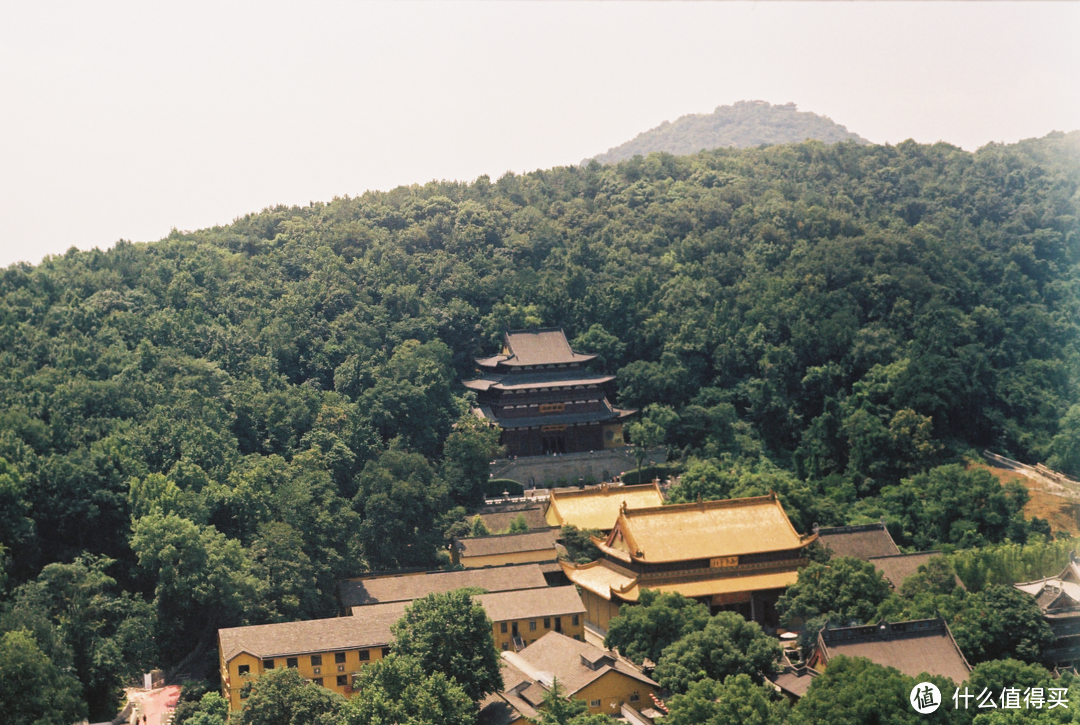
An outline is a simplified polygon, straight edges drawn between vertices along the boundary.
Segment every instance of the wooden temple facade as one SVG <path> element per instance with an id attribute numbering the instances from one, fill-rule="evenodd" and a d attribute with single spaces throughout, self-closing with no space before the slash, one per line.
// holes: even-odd
<path id="1" fill-rule="evenodd" d="M 636 604 L 643 589 L 680 593 L 709 605 L 712 611 L 733 610 L 768 627 L 777 627 L 776 601 L 786 588 L 796 582 L 799 569 L 810 563 L 805 549 L 818 538 L 816 534 L 803 536 L 796 532 L 774 493 L 768 496 L 643 508 L 622 508 L 611 532 L 604 538 L 592 539 L 603 555 L 596 561 L 581 565 L 560 562 L 568 578 L 581 587 L 587 622 L 604 632 L 623 604 Z"/>
<path id="2" fill-rule="evenodd" d="M 597 356 L 573 352 L 562 329 L 506 332 L 501 354 L 475 360 L 481 377 L 462 382 L 465 387 L 477 393 L 477 405 L 473 413 L 502 430 L 501 442 L 510 457 L 584 452 L 624 446 L 622 425 L 625 419 L 637 411 L 616 408 L 608 401 L 615 394 L 615 376 L 589 372 L 585 366 Z"/>

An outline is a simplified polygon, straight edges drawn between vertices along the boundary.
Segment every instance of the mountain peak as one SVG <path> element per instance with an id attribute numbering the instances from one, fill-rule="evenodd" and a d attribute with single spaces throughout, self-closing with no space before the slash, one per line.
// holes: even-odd
<path id="1" fill-rule="evenodd" d="M 666 121 L 631 140 L 594 157 L 599 163 L 612 163 L 658 151 L 684 155 L 720 147 L 746 147 L 801 142 L 811 138 L 829 144 L 841 141 L 853 141 L 862 145 L 870 142 L 826 117 L 810 112 L 798 111 L 796 104 L 791 102 L 774 105 L 764 100 L 744 100 L 733 104 L 719 106 L 711 113 L 685 115 L 672 122 Z"/>

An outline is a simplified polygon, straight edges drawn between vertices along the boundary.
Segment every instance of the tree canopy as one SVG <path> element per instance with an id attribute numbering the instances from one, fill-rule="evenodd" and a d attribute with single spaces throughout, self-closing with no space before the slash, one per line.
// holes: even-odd
<path id="1" fill-rule="evenodd" d="M 3 712 L 5 722 L 15 725 L 68 725 L 86 716 L 86 705 L 82 698 L 80 682 L 56 666 L 38 646 L 32 634 L 26 630 L 12 630 L 0 636 L 0 708 Z"/>
<path id="2" fill-rule="evenodd" d="M 456 680 L 444 673 L 427 671 L 415 658 L 394 653 L 363 668 L 354 689 L 354 693 L 345 707 L 340 725 L 382 725 L 390 723 L 397 725 L 475 725 L 476 709 L 473 701 L 462 686 Z"/>
<path id="3" fill-rule="evenodd" d="M 781 622 L 786 623 L 799 619 L 804 621 L 822 614 L 833 614 L 841 622 L 853 621 L 864 623 L 873 620 L 880 604 L 888 598 L 891 592 L 889 583 L 875 566 L 868 562 L 849 557 L 836 557 L 827 564 L 813 562 L 799 571 L 797 583 L 787 589 L 777 602 L 777 609 L 781 616 Z"/>
<path id="4" fill-rule="evenodd" d="M 474 602 L 468 590 L 457 590 L 445 593 L 433 593 L 415 601 L 407 607 L 403 616 L 392 628 L 394 639 L 394 651 L 404 657 L 412 657 L 428 676 L 439 672 L 458 684 L 473 702 L 479 702 L 485 695 L 502 689 L 501 661 L 495 648 L 491 622 L 482 606 Z"/>
<path id="5" fill-rule="evenodd" d="M 785 725 L 789 715 L 789 707 L 771 686 L 756 683 L 746 674 L 728 675 L 722 682 L 711 679 L 704 679 L 691 683 L 685 693 L 673 696 L 667 703 L 670 712 L 664 721 L 669 725 Z"/>
<path id="6" fill-rule="evenodd" d="M 958 644 L 971 663 L 1012 657 L 1027 662 L 1037 662 L 1041 660 L 1044 648 L 1053 642 L 1055 638 L 1033 597 L 1010 586 L 993 585 L 966 598 L 963 607 L 954 617 L 951 627 Z"/>
<path id="7" fill-rule="evenodd" d="M 824 673 L 814 678 L 807 692 L 792 709 L 790 721 L 796 725 L 808 725 L 826 722 L 832 725 L 861 725 L 865 723 L 880 723 L 884 725 L 916 725 L 920 723 L 940 723 L 963 722 L 950 704 L 955 685 L 943 678 L 921 674 L 917 679 L 904 675 L 895 669 L 876 664 L 865 658 L 851 658 L 841 655 L 831 659 Z M 931 682 L 937 686 L 942 696 L 942 706 L 934 713 L 920 714 L 909 705 L 910 690 L 919 682 Z"/>
<path id="8" fill-rule="evenodd" d="M 243 684 L 241 694 L 245 699 L 241 710 L 233 716 L 237 725 L 338 725 L 346 701 L 342 696 L 305 679 L 294 668 L 280 668 L 271 670 Z"/>
<path id="9" fill-rule="evenodd" d="M 758 623 L 749 622 L 736 612 L 722 611 L 711 618 L 701 630 L 691 632 L 666 647 L 663 651 L 654 673 L 657 682 L 676 693 L 685 693 L 693 682 L 707 678 L 720 681 L 730 675 L 746 675 L 756 683 L 762 683 L 765 677 L 776 672 L 780 649 L 777 640 L 765 634 Z"/>
<path id="10" fill-rule="evenodd" d="M 618 617 L 612 619 L 604 641 L 605 648 L 617 648 L 622 656 L 640 665 L 647 659 L 654 663 L 658 663 L 664 648 L 692 632 L 703 630 L 710 619 L 709 609 L 703 604 L 677 593 L 662 593 L 655 590 L 643 589 L 640 594 L 638 605 L 621 605 Z"/>
<path id="11" fill-rule="evenodd" d="M 102 653 L 98 666 L 73 670 L 95 712 L 112 709 L 116 669 L 112 647 L 139 640 L 155 644 L 160 666 L 183 669 L 202 661 L 218 627 L 332 616 L 336 580 L 384 568 L 433 567 L 477 498 L 493 436 L 467 415 L 474 399 L 456 381 L 474 373 L 474 357 L 492 353 L 503 330 L 555 324 L 618 379 L 617 404 L 640 409 L 648 441 L 660 441 L 687 472 L 681 495 L 750 495 L 775 490 L 799 529 L 885 518 L 902 545 L 923 548 L 1018 544 L 1046 528 L 1022 520 L 1022 492 L 948 465 L 987 446 L 1025 462 L 1047 461 L 1075 473 L 1080 286 L 1080 133 L 1055 134 L 1010 145 L 991 144 L 973 153 L 945 144 L 802 143 L 671 156 L 666 153 L 461 182 L 439 181 L 300 206 L 275 206 L 209 229 L 173 232 L 160 241 L 65 254 L 0 270 L 0 530 L 5 632 L 26 629 L 53 662 Z M 61 627 L 56 612 L 31 617 L 29 589 L 48 565 L 113 559 L 101 600 L 136 614 L 104 614 L 83 640 Z M 153 636 L 129 636 L 127 620 Z"/>

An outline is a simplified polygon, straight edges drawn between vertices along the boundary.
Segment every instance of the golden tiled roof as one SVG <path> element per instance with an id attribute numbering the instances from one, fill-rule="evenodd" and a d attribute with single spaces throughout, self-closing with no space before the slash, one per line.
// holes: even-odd
<path id="1" fill-rule="evenodd" d="M 689 598 L 786 588 L 796 583 L 799 570 L 794 569 L 783 571 L 776 571 L 693 581 L 675 582 L 652 585 L 647 583 L 643 587 L 638 581 L 634 586 L 623 591 L 616 592 L 619 599 L 630 601 L 637 601 L 642 588 L 654 589 L 664 593 L 677 592 Z"/>
<path id="2" fill-rule="evenodd" d="M 560 561 L 564 572 L 572 582 L 610 601 L 612 589 L 621 590 L 635 586 L 636 578 L 629 572 L 622 573 L 617 571 L 604 561 L 598 561 L 576 566 Z"/>
<path id="3" fill-rule="evenodd" d="M 617 524 L 607 542 L 608 546 L 624 550 L 635 560 L 652 563 L 723 557 L 797 549 L 809 544 L 817 535 L 802 537 L 795 530 L 775 495 L 647 508 L 626 508 L 620 511 Z"/>
<path id="4" fill-rule="evenodd" d="M 627 572 L 621 572 L 610 562 L 602 560 L 577 566 L 563 563 L 564 572 L 576 584 L 609 600 L 637 602 L 642 588 L 648 588 L 663 592 L 678 592 L 687 597 L 700 597 L 784 588 L 796 583 L 799 570 L 793 566 L 779 571 L 775 570 L 746 573 L 738 576 L 718 571 L 714 578 L 695 578 L 682 581 L 670 579 L 662 583 L 641 582 Z"/>
<path id="5" fill-rule="evenodd" d="M 602 486 L 585 490 L 552 491 L 546 517 L 549 524 L 553 526 L 572 525 L 580 529 L 610 530 L 614 526 L 624 501 L 628 509 L 636 509 L 662 506 L 663 497 L 656 483 L 639 485 L 623 486 Z"/>

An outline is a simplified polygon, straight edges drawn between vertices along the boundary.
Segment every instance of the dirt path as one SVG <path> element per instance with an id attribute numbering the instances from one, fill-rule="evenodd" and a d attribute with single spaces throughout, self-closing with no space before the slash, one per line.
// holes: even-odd
<path id="1" fill-rule="evenodd" d="M 1048 477 L 1040 470 L 1003 457 L 985 454 L 985 462 L 972 462 L 969 467 L 986 469 L 1003 483 L 1020 482 L 1028 490 L 1030 498 L 1023 511 L 1025 518 L 1037 517 L 1047 520 L 1055 533 L 1060 531 L 1075 537 L 1080 535 L 1080 483 L 1061 477 Z"/>
<path id="2" fill-rule="evenodd" d="M 138 717 L 138 723 L 142 724 L 142 716 L 146 717 L 146 725 L 163 725 L 169 712 L 175 707 L 179 699 L 181 686 L 174 685 L 152 690 L 128 690 L 128 699 L 136 703 L 130 722 L 134 723 Z"/>

